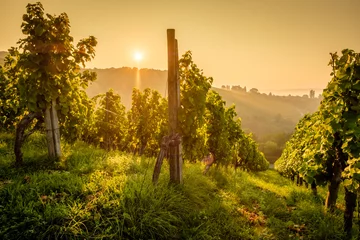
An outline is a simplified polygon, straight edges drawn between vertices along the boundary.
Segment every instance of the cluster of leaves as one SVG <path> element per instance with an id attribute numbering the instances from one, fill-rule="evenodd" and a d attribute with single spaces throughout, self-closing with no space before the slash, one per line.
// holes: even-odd
<path id="1" fill-rule="evenodd" d="M 180 60 L 179 70 L 180 78 L 181 95 L 180 124 L 180 131 L 183 137 L 183 142 L 184 158 L 190 161 L 195 161 L 202 158 L 206 153 L 210 152 L 214 155 L 216 164 L 226 165 L 233 164 L 237 167 L 240 166 L 247 170 L 256 171 L 267 169 L 269 164 L 262 153 L 259 151 L 257 146 L 251 135 L 246 135 L 241 128 L 241 122 L 236 113 L 234 106 L 226 107 L 225 102 L 217 92 L 210 90 L 213 79 L 204 76 L 202 71 L 193 63 L 191 52 L 186 52 Z"/>
<path id="2" fill-rule="evenodd" d="M 268 169 L 269 165 L 269 163 L 265 157 L 266 156 L 262 153 L 264 152 L 259 151 L 257 143 L 254 141 L 251 134 L 243 134 L 240 140 L 237 144 L 238 148 L 237 153 L 237 159 L 236 166 L 238 166 L 246 170 L 255 171 L 262 171 Z"/>
<path id="3" fill-rule="evenodd" d="M 133 152 L 138 152 L 140 155 L 144 153 L 153 156 L 157 154 L 159 149 L 162 137 L 167 135 L 168 129 L 168 105 L 167 100 L 160 95 L 157 91 L 146 88 L 143 93 L 136 89 L 133 90 L 132 99 L 132 106 L 128 114 L 129 127 L 128 129 L 129 133 L 128 140 L 130 148 Z"/>
<path id="4" fill-rule="evenodd" d="M 20 120 L 20 116 L 24 114 L 24 107 L 22 103 L 21 105 L 20 99 L 20 95 L 18 90 L 17 85 L 18 84 L 17 79 L 13 79 L 8 75 L 14 75 L 15 68 L 17 58 L 14 58 L 9 55 L 5 57 L 5 62 L 4 66 L 0 66 L 0 93 L 1 91 L 0 98 L 0 129 L 7 130 L 14 130 L 17 122 Z M 12 52 L 12 49 L 9 50 Z"/>
<path id="5" fill-rule="evenodd" d="M 112 149 L 122 148 L 124 144 L 123 136 L 126 131 L 127 123 L 125 108 L 121 103 L 121 97 L 117 94 L 111 89 L 104 94 L 100 94 L 96 96 L 92 99 L 94 108 L 92 109 L 89 123 L 87 127 L 87 130 L 82 137 L 86 142 L 97 143 L 102 143 L 104 144 L 103 148 Z"/>
<path id="6" fill-rule="evenodd" d="M 207 138 L 205 122 L 206 101 L 207 95 L 211 87 L 213 80 L 212 78 L 206 77 L 193 61 L 191 52 L 187 51 L 179 61 L 180 94 L 180 101 L 181 107 L 179 113 L 179 126 L 183 139 L 184 158 L 193 161 L 197 161 L 195 160 L 201 158 L 207 153 L 206 142 Z"/>
<path id="7" fill-rule="evenodd" d="M 319 151 L 320 145 L 318 144 L 321 139 L 321 133 L 320 128 L 321 120 L 318 112 L 311 114 L 307 114 L 299 121 L 291 138 L 286 144 L 281 156 L 275 163 L 275 168 L 282 174 L 287 177 L 293 177 L 301 172 L 309 183 L 313 181 L 309 177 L 320 176 L 324 177 L 324 173 L 322 168 L 313 168 L 314 171 L 318 171 L 317 174 L 310 174 L 312 173 L 305 174 L 300 170 L 305 170 L 303 167 L 305 162 L 308 162 L 304 159 L 304 155 L 308 157 L 313 156 L 314 158 L 306 159 L 309 161 L 317 159 L 317 160 L 321 160 L 323 156 L 313 154 L 316 152 L 320 153 Z M 319 180 L 322 178 L 318 178 L 318 184 L 320 183 Z"/>
<path id="8" fill-rule="evenodd" d="M 7 93 L 1 96 L 2 106 L 0 110 L 1 122 L 0 128 L 5 129 L 16 124 L 20 119 L 29 113 L 39 113 L 43 115 L 46 108 L 50 105 L 52 100 L 57 100 L 59 117 L 63 136 L 73 140 L 77 138 L 87 120 L 88 108 L 92 106 L 85 92 L 87 85 L 96 78 L 96 74 L 89 71 L 80 71 L 80 66 L 91 60 L 95 54 L 94 48 L 97 44 L 95 37 L 91 36 L 89 38 L 80 40 L 76 46 L 73 45 L 73 39 L 70 35 L 70 25 L 68 16 L 64 13 L 58 16 L 45 14 L 42 3 L 28 4 L 26 8 L 27 13 L 23 15 L 22 32 L 26 37 L 18 41 L 19 47 L 9 49 L 9 55 L 5 60 L 4 68 L 0 69 L 0 90 Z"/>
<path id="9" fill-rule="evenodd" d="M 162 137 L 166 135 L 167 131 L 167 101 L 157 91 L 147 88 L 142 92 L 138 89 L 133 89 L 132 98 L 132 108 L 127 112 L 121 101 L 121 96 L 111 89 L 104 94 L 99 94 L 92 99 L 93 108 L 89 117 L 89 122 L 82 136 L 83 140 L 94 145 L 100 145 L 101 148 L 133 152 L 141 155 L 154 156 L 158 153 Z"/>
<path id="10" fill-rule="evenodd" d="M 209 151 L 214 154 L 217 163 L 224 165 L 234 164 L 236 167 L 240 167 L 243 169 L 251 171 L 259 171 L 268 169 L 269 163 L 265 158 L 263 153 L 259 151 L 258 147 L 251 134 L 245 134 L 241 127 L 241 122 L 240 118 L 236 118 L 235 106 L 225 107 L 225 103 L 219 94 L 211 90 L 207 93 L 206 112 L 206 124 L 208 137 L 207 144 Z"/>

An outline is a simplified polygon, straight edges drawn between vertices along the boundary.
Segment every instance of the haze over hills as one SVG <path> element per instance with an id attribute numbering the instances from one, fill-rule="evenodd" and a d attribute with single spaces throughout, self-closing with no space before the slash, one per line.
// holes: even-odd
<path id="1" fill-rule="evenodd" d="M 271 93 L 275 95 L 282 96 L 288 96 L 289 94 L 293 96 L 299 96 L 308 95 L 310 90 L 314 90 L 316 94 L 315 97 L 318 97 L 319 94 L 322 94 L 323 90 L 324 89 L 316 88 L 295 88 L 293 89 L 261 89 L 261 92 L 267 93 L 267 94 Z"/>
<path id="2" fill-rule="evenodd" d="M 273 95 L 271 96 L 264 94 L 237 91 L 224 89 L 214 88 L 222 97 L 226 101 L 227 105 L 235 104 L 237 113 L 241 118 L 243 127 L 258 136 L 262 136 L 282 132 L 292 132 L 295 126 L 302 116 L 307 113 L 315 112 L 320 104 L 320 98 L 313 98 L 294 96 L 277 96 Z"/>
<path id="3" fill-rule="evenodd" d="M 138 88 L 143 91 L 146 88 L 150 88 L 156 90 L 164 96 L 166 93 L 167 87 L 167 71 L 150 69 L 141 69 L 135 68 L 123 67 L 121 68 L 95 69 L 90 70 L 97 73 L 97 80 L 91 84 L 87 90 L 88 95 L 92 97 L 100 93 L 104 93 L 111 88 L 120 94 L 122 102 L 128 110 L 131 106 L 131 97 L 133 88 Z"/>
<path id="4" fill-rule="evenodd" d="M 293 96 L 271 96 L 264 94 L 230 90 L 226 89 L 213 87 L 213 89 L 219 93 L 228 106 L 235 104 L 237 113 L 242 119 L 243 126 L 248 132 L 252 132 L 258 137 L 281 132 L 292 132 L 296 124 L 303 115 L 307 113 L 316 111 L 320 103 L 320 98 L 313 98 Z M 131 94 L 134 87 L 142 89 L 149 88 L 159 91 L 163 96 L 167 94 L 167 90 L 166 86 L 167 80 L 167 71 L 150 69 L 141 69 L 124 67 L 122 68 L 98 69 L 92 69 L 98 76 L 96 81 L 90 85 L 87 91 L 91 97 L 97 94 L 106 92 L 108 89 L 112 88 L 121 95 L 122 102 L 128 110 L 131 105 Z"/>

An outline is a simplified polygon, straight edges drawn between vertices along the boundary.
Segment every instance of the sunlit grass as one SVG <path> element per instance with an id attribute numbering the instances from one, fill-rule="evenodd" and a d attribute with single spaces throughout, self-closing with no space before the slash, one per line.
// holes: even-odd
<path id="1" fill-rule="evenodd" d="M 169 167 L 165 160 L 158 183 L 155 187 L 151 181 L 155 159 L 136 156 L 119 152 L 106 152 L 79 142 L 72 145 L 63 144 L 64 157 L 58 163 L 48 163 L 43 135 L 37 133 L 28 140 L 24 149 L 25 168 L 16 170 L 10 166 L 14 158 L 11 152 L 11 136 L 0 135 L 0 151 L 8 153 L 0 157 L 0 239 L 180 239 L 343 239 L 342 226 L 342 212 L 338 211 L 334 214 L 325 213 L 323 205 L 327 189 L 319 188 L 319 197 L 314 197 L 309 189 L 298 186 L 271 170 L 258 173 L 250 173 L 223 167 L 212 167 L 207 176 L 202 175 L 204 165 L 184 163 L 183 185 L 179 186 L 168 185 Z M 342 191 L 338 202 L 344 201 Z M 357 227 L 354 228 L 354 237 L 357 233 Z"/>

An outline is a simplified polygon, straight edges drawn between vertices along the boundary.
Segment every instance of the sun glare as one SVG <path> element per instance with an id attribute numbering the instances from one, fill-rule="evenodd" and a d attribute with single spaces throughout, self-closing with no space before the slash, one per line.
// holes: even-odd
<path id="1" fill-rule="evenodd" d="M 143 58 L 143 57 L 142 53 L 138 52 L 137 51 L 134 55 L 134 60 L 138 62 L 140 62 Z"/>

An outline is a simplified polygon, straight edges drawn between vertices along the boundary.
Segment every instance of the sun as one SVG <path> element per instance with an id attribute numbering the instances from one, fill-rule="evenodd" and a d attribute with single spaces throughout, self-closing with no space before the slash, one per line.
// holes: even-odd
<path id="1" fill-rule="evenodd" d="M 140 52 L 135 52 L 134 56 L 134 60 L 138 62 L 140 62 L 143 58 L 143 54 Z"/>

